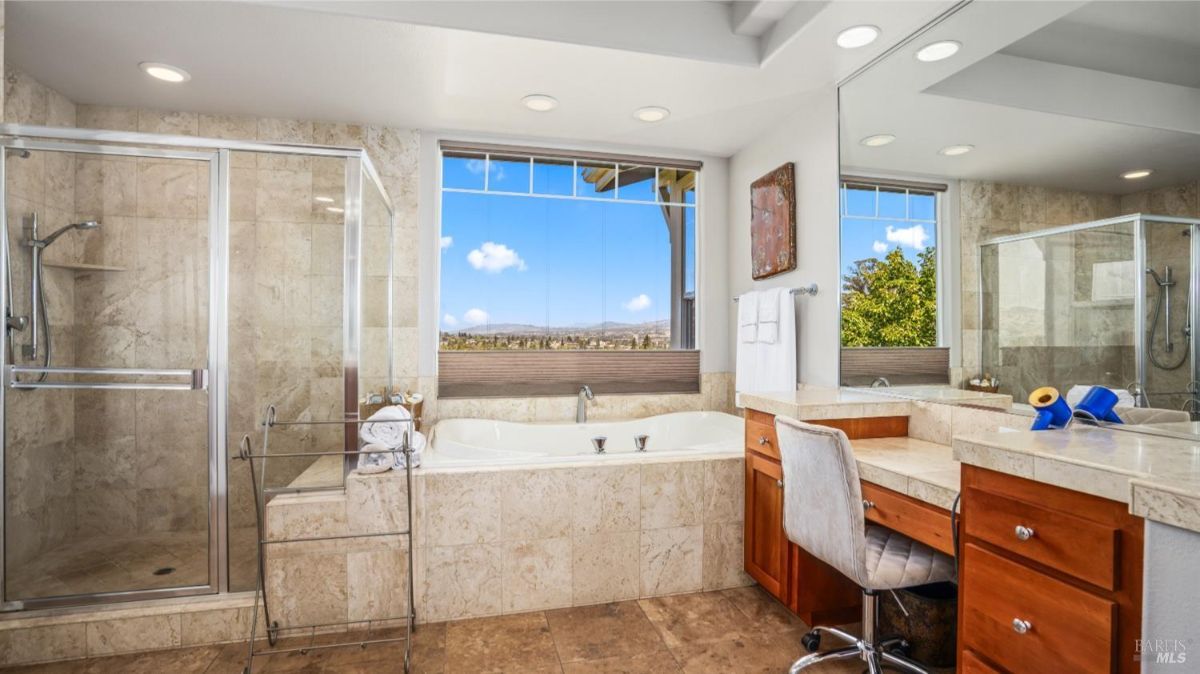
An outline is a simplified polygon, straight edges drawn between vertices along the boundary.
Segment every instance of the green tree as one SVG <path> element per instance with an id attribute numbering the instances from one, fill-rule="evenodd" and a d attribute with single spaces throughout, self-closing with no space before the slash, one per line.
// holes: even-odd
<path id="1" fill-rule="evenodd" d="M 889 346 L 926 347 L 936 346 L 936 248 L 928 247 L 918 254 L 917 265 L 907 259 L 897 246 L 881 260 L 873 258 L 856 261 L 843 277 L 842 298 L 842 346 L 849 347 Z"/>

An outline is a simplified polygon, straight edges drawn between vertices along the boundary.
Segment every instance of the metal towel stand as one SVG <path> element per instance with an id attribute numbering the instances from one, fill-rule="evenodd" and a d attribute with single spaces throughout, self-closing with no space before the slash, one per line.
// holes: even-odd
<path id="1" fill-rule="evenodd" d="M 817 295 L 819 290 L 817 283 L 812 283 L 811 285 L 793 288 L 789 291 L 791 295 Z M 732 298 L 734 302 L 738 302 L 741 296 L 736 296 Z"/>
<path id="2" fill-rule="evenodd" d="M 252 674 L 255 657 L 295 652 L 355 646 L 364 648 L 369 645 L 405 641 L 403 672 L 410 672 L 413 634 L 415 627 L 412 532 L 413 528 L 412 469 L 413 450 L 409 442 L 413 420 L 380 422 L 367 420 L 291 421 L 278 421 L 274 404 L 267 406 L 263 427 L 263 445 L 261 453 L 255 454 L 252 450 L 250 435 L 243 435 L 237 458 L 247 462 L 254 493 L 258 548 L 258 572 L 247 662 L 242 674 Z M 266 488 L 267 459 L 330 456 L 346 456 L 345 451 L 298 453 L 269 453 L 271 429 L 277 426 L 302 426 L 325 425 L 360 426 L 366 423 L 407 423 L 411 428 L 403 433 L 401 447 L 395 450 L 359 451 L 358 454 L 404 454 L 406 479 L 407 525 L 405 530 L 281 539 L 268 539 L 266 531 L 266 497 L 273 494 L 324 491 L 337 488 L 324 486 Z M 407 538 L 407 552 L 403 554 L 407 565 L 407 615 L 401 616 L 284 627 L 272 619 L 266 590 L 265 553 L 267 546 L 285 544 L 382 537 L 388 536 Z M 352 626 L 367 627 L 362 639 L 332 643 L 314 643 L 319 629 L 324 632 L 348 631 Z M 391 624 L 399 620 L 405 620 L 405 634 L 401 637 L 372 638 L 371 632 L 377 622 Z M 309 644 L 288 648 L 274 648 L 282 632 L 305 631 L 309 634 Z M 260 602 L 267 630 L 268 649 L 256 650 L 257 632 Z M 255 461 L 259 462 L 260 467 L 256 475 Z"/>

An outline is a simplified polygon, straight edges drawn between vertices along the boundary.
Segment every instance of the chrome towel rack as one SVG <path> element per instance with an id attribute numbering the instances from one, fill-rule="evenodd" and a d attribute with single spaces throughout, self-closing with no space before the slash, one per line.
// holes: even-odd
<path id="1" fill-rule="evenodd" d="M 414 420 L 306 420 L 278 421 L 274 404 L 267 406 L 263 424 L 262 452 L 255 454 L 249 434 L 242 437 L 237 458 L 247 462 L 254 497 L 257 530 L 258 570 L 253 615 L 251 623 L 248 655 L 243 674 L 253 674 L 254 658 L 278 654 L 355 646 L 363 649 L 370 645 L 405 641 L 403 671 L 407 674 L 411 666 L 412 640 L 415 624 L 413 543 L 411 537 L 413 529 L 412 467 L 414 451 L 410 443 Z M 361 426 L 370 423 L 389 423 L 408 424 L 409 430 L 403 433 L 401 446 L 396 449 L 357 452 L 357 454 L 403 454 L 405 463 L 407 523 L 403 530 L 270 539 L 266 530 L 266 496 L 284 493 L 300 493 L 334 488 L 329 486 L 270 488 L 266 486 L 268 459 L 331 456 L 347 456 L 346 451 L 298 452 L 270 452 L 270 434 L 273 427 L 326 425 Z M 407 615 L 306 625 L 281 626 L 277 620 L 272 620 L 267 594 L 265 553 L 267 546 L 382 537 L 399 537 L 408 539 L 403 553 L 407 566 Z M 366 632 L 361 639 L 317 644 L 316 638 L 319 633 L 347 631 L 364 628 Z M 307 645 L 282 648 L 275 648 L 281 633 L 298 631 L 309 636 Z M 391 625 L 398 621 L 405 621 L 404 636 L 373 636 L 372 631 L 376 624 Z M 268 649 L 256 648 L 260 601 L 267 632 Z M 305 588 L 294 588 L 300 593 Z M 257 460 L 260 469 L 254 469 Z"/>
<path id="2" fill-rule="evenodd" d="M 807 295 L 812 296 L 817 295 L 819 289 L 817 283 L 813 283 L 806 286 L 803 286 L 790 289 L 790 294 L 794 296 L 797 295 Z M 739 295 L 732 298 L 734 302 L 739 302 Z"/>

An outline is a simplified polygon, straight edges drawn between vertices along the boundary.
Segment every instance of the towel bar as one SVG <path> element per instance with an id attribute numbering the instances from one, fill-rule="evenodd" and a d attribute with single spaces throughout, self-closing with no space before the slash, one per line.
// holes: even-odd
<path id="1" fill-rule="evenodd" d="M 815 282 L 807 286 L 804 286 L 790 289 L 790 293 L 793 295 L 818 295 L 818 286 Z M 732 301 L 739 302 L 739 296 L 735 296 Z"/>

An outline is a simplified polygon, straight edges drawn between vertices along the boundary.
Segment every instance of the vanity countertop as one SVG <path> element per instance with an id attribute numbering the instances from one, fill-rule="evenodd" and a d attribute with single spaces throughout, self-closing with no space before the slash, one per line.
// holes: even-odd
<path id="1" fill-rule="evenodd" d="M 911 410 L 910 401 L 891 396 L 878 395 L 862 389 L 825 387 L 802 385 L 795 391 L 767 392 L 742 392 L 738 394 L 738 406 L 780 416 L 786 416 L 802 420 L 813 420 L 897 416 L 908 416 Z"/>
<path id="2" fill-rule="evenodd" d="M 1067 430 L 1039 431 L 1012 431 L 1004 429 L 994 433 L 956 435 L 953 440 L 954 457 L 961 462 L 1129 504 L 1132 513 L 1145 518 L 1200 532 L 1200 442 L 1084 426 L 1073 426 Z"/>
<path id="3" fill-rule="evenodd" d="M 907 437 L 887 437 L 886 438 L 856 439 L 850 441 L 861 479 L 906 495 L 918 500 L 949 510 L 960 487 L 960 464 L 953 456 L 953 450 L 950 446 Z"/>

